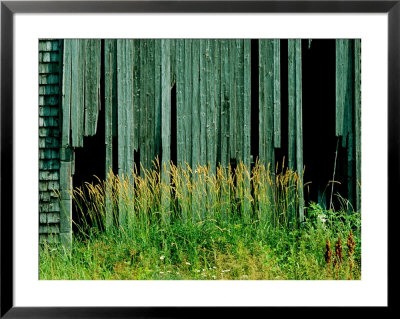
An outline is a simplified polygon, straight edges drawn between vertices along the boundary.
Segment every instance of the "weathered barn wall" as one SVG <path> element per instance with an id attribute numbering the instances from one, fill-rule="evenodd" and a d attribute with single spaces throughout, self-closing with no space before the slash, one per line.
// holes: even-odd
<path id="1" fill-rule="evenodd" d="M 347 172 L 347 197 L 350 202 L 354 203 L 354 207 L 359 211 L 361 204 L 361 86 L 361 43 L 359 39 L 354 40 L 338 39 L 336 42 L 336 136 L 341 137 L 342 147 L 345 147 L 347 158 L 346 164 Z"/>
<path id="2" fill-rule="evenodd" d="M 61 54 L 60 49 L 61 41 L 48 39 L 39 40 L 39 225 L 40 240 L 58 241 L 60 214 L 60 208 L 59 201 L 55 192 L 59 190 L 60 165 L 59 146 L 60 141 L 59 118 L 61 113 L 60 92 L 60 60 Z M 49 238 L 48 234 L 55 234 Z"/>
<path id="3" fill-rule="evenodd" d="M 288 40 L 288 61 L 281 61 L 281 40 L 258 40 L 257 61 L 253 61 L 251 39 L 194 39 L 80 40 L 63 40 L 62 70 L 54 68 L 48 76 L 57 88 L 62 77 L 62 103 L 54 105 L 58 112 L 62 109 L 60 122 L 54 122 L 55 131 L 43 130 L 46 137 L 61 133 L 59 149 L 53 168 L 62 197 L 61 214 L 58 221 L 54 219 L 55 230 L 61 233 L 63 242 L 70 243 L 72 210 L 70 194 L 74 169 L 74 148 L 84 147 L 84 136 L 93 136 L 100 125 L 105 127 L 105 176 L 114 167 L 117 174 L 128 176 L 136 161 L 146 169 L 153 168 L 152 162 L 158 157 L 162 165 L 167 164 L 171 158 L 171 146 L 176 144 L 176 162 L 183 165 L 187 163 L 192 167 L 209 164 L 212 172 L 219 163 L 225 166 L 232 162 L 242 161 L 248 165 L 257 158 L 265 164 L 274 163 L 276 150 L 287 148 L 288 166 L 303 174 L 303 131 L 302 74 L 307 71 L 302 68 L 302 40 Z M 346 151 L 347 189 L 356 210 L 360 209 L 360 57 L 360 40 L 336 40 L 336 133 Z M 281 63 L 287 63 L 287 83 L 281 83 Z M 287 118 L 282 118 L 281 103 L 282 99 L 288 99 Z M 287 124 L 287 145 L 282 144 L 282 120 Z M 302 189 L 300 189 L 300 218 L 303 218 L 304 203 Z M 257 154 L 252 151 L 254 128 L 257 132 Z M 105 123 L 98 122 L 99 112 L 104 107 Z M 288 96 L 281 96 L 281 85 L 288 86 Z M 253 112 L 257 112 L 257 128 L 252 127 Z M 172 91 L 176 93 L 176 105 L 171 103 Z M 257 74 L 253 74 L 252 62 L 257 64 Z M 258 88 L 251 85 L 256 75 Z M 41 197 L 41 205 L 46 203 L 43 196 L 50 196 L 43 193 Z M 254 95 L 258 96 L 258 105 L 254 106 Z M 163 198 L 163 205 L 168 206 L 168 198 Z M 176 117 L 171 115 L 176 107 Z"/>

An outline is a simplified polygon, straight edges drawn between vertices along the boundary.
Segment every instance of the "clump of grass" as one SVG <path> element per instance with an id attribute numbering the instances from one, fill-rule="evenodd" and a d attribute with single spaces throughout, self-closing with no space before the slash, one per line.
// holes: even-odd
<path id="1" fill-rule="evenodd" d="M 147 227 L 153 223 L 171 221 L 170 217 L 186 224 L 195 224 L 205 219 L 214 219 L 222 223 L 236 222 L 264 224 L 268 222 L 276 227 L 280 226 L 297 225 L 297 218 L 296 214 L 298 203 L 297 191 L 300 184 L 298 175 L 293 171 L 282 167 L 282 171 L 271 172 L 269 168 L 257 162 L 251 172 L 245 164 L 241 163 L 234 169 L 230 166 L 226 168 L 219 166 L 214 174 L 208 166 L 198 166 L 194 171 L 189 167 L 176 166 L 170 163 L 169 168 L 164 174 L 168 174 L 169 178 L 166 184 L 161 178 L 160 167 L 156 161 L 154 170 L 145 170 L 141 177 L 135 168 L 129 175 L 119 176 L 109 172 L 106 181 L 100 181 L 96 184 L 86 184 L 85 189 L 79 188 L 74 189 L 72 195 L 74 201 L 80 212 L 80 219 L 76 224 L 80 226 L 80 231 L 85 234 L 92 232 L 94 227 L 100 230 L 107 230 L 106 225 L 118 225 L 121 231 L 132 233 Z M 161 198 L 165 189 L 169 194 L 170 202 L 166 209 L 161 206 Z"/>

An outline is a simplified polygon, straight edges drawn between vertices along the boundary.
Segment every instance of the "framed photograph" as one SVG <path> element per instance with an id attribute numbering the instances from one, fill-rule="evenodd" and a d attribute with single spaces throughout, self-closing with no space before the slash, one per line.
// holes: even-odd
<path id="1" fill-rule="evenodd" d="M 381 307 L 389 310 L 389 210 L 393 210 L 399 175 L 398 129 L 399 33 L 400 4 L 396 1 L 70 1 L 1 1 L 1 317 L 186 317 L 193 311 L 222 313 L 242 311 L 281 311 L 280 307 L 332 307 Z"/>

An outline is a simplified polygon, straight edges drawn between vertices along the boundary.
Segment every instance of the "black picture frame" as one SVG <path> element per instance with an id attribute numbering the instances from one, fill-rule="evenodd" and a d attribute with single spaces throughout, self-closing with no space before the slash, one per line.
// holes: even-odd
<path id="1" fill-rule="evenodd" d="M 0 264 L 1 268 L 0 285 L 1 300 L 0 317 L 15 318 L 124 318 L 132 317 L 169 318 L 200 316 L 229 316 L 234 314 L 252 317 L 257 310 L 265 315 L 283 311 L 277 308 L 208 308 L 174 307 L 164 308 L 124 307 L 120 308 L 110 307 L 97 307 L 31 308 L 15 307 L 13 300 L 13 162 L 13 22 L 15 13 L 92 13 L 153 12 L 165 13 L 222 12 L 254 13 L 258 12 L 283 13 L 388 13 L 388 172 L 382 172 L 388 175 L 388 225 L 394 225 L 392 215 L 399 211 L 395 201 L 399 194 L 400 126 L 398 122 L 400 118 L 400 90 L 398 86 L 400 81 L 400 0 L 390 1 L 361 1 L 259 1 L 1 1 L 1 111 L 0 115 L 1 157 L 0 212 L 1 232 L 0 241 L 1 251 Z M 298 315 L 307 315 L 308 308 L 290 307 Z M 390 240 L 393 233 L 388 230 L 388 248 L 393 247 L 394 240 Z M 339 307 L 330 309 L 331 313 L 343 314 Z M 389 311 L 392 304 L 389 296 L 388 306 L 379 309 Z M 388 265 L 391 263 L 388 251 Z M 323 313 L 326 309 L 318 308 Z M 390 287 L 390 279 L 387 286 Z"/>

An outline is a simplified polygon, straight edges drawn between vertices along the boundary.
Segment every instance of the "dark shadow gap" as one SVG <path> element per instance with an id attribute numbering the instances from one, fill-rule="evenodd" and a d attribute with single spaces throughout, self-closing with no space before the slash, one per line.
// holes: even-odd
<path id="1" fill-rule="evenodd" d="M 177 112 L 176 91 L 176 85 L 175 83 L 171 90 L 171 129 L 170 150 L 170 158 L 171 162 L 175 165 L 177 164 Z"/>
<path id="2" fill-rule="evenodd" d="M 85 184 L 90 183 L 97 184 L 101 181 L 105 180 L 105 127 L 104 122 L 105 120 L 104 107 L 99 112 L 97 131 L 94 136 L 84 137 L 83 142 L 83 147 L 79 148 L 75 148 L 75 172 L 73 176 L 73 187 L 81 187 L 85 190 Z M 73 220 L 79 224 L 79 216 L 78 208 L 75 202 L 73 200 L 73 211 L 72 215 Z M 74 225 L 73 231 L 76 232 L 78 228 Z"/>
<path id="3" fill-rule="evenodd" d="M 318 40 L 312 40 L 310 46 L 308 40 L 302 40 L 302 80 L 303 90 L 302 94 L 303 102 L 303 158 L 305 167 L 304 182 L 312 182 L 306 187 L 304 192 L 306 203 L 310 201 L 318 202 L 324 207 L 329 207 L 332 183 L 329 183 L 333 177 L 337 139 L 335 135 L 335 53 L 335 40 L 328 39 Z M 336 167 L 335 180 L 340 181 L 342 185 L 334 183 L 334 193 L 339 192 L 344 195 L 343 180 L 343 171 L 344 171 L 340 154 L 345 152 L 339 149 L 339 154 L 337 160 Z"/>
<path id="4" fill-rule="evenodd" d="M 288 160 L 288 40 L 284 39 L 280 41 L 280 78 L 281 110 L 280 129 L 281 141 L 280 148 L 275 148 L 275 164 L 279 167 L 277 172 L 280 172 L 283 164 L 287 168 Z"/>
<path id="5" fill-rule="evenodd" d="M 259 155 L 259 100 L 258 95 L 259 97 L 259 55 L 258 49 L 259 51 L 258 39 L 252 39 L 251 42 L 251 122 L 250 143 L 252 160 L 251 167 L 253 167 L 256 160 Z"/>
<path id="6" fill-rule="evenodd" d="M 73 177 L 73 188 L 81 187 L 84 191 L 86 187 L 85 184 L 88 183 L 98 184 L 99 182 L 104 181 L 106 177 L 105 166 L 106 149 L 105 148 L 105 95 L 104 76 L 100 76 L 100 93 L 99 110 L 96 134 L 93 136 L 83 137 L 83 147 L 75 148 L 74 150 L 75 156 L 74 165 L 75 165 Z M 75 223 L 71 223 L 73 224 L 73 232 L 78 232 L 76 222 L 79 225 L 81 221 L 81 214 L 78 210 L 77 203 L 72 200 L 72 219 Z M 101 42 L 101 56 L 104 57 L 104 39 Z M 104 75 L 104 59 L 101 59 L 101 74 Z M 118 161 L 113 159 L 113 164 Z M 115 145 L 112 149 L 116 149 Z"/>

